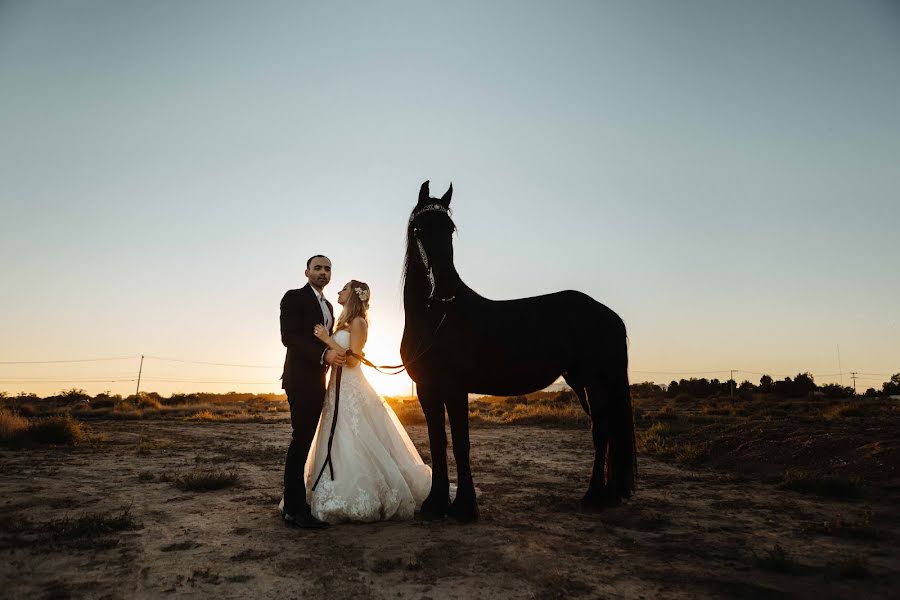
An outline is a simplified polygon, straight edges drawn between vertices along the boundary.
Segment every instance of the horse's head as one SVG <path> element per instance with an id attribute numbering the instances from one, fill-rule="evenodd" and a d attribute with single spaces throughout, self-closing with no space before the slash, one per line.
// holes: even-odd
<path id="1" fill-rule="evenodd" d="M 425 181 L 420 188 L 418 203 L 411 213 L 408 225 L 408 243 L 407 258 L 409 265 L 414 264 L 420 266 L 427 281 L 428 302 L 451 302 L 454 298 L 460 282 L 453 263 L 452 235 L 456 229 L 451 217 L 449 207 L 452 195 L 452 183 L 444 195 L 439 199 L 430 198 L 429 181 Z"/>

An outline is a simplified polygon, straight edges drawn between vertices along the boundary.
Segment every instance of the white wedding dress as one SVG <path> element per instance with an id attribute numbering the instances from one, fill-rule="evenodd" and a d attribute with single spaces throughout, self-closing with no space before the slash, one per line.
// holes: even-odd
<path id="1" fill-rule="evenodd" d="M 330 523 L 347 522 L 371 522 L 389 519 L 409 519 L 428 495 L 431 485 L 431 468 L 425 464 L 392 409 L 367 381 L 360 365 L 343 368 L 337 421 L 332 446 L 333 479 L 327 466 L 316 488 L 312 487 L 326 460 L 328 441 L 334 413 L 336 376 L 333 370 L 326 394 L 324 408 L 306 465 L 305 476 L 308 501 L 315 517 Z M 349 347 L 349 330 L 340 330 L 334 336 L 334 340 L 345 349 Z"/>

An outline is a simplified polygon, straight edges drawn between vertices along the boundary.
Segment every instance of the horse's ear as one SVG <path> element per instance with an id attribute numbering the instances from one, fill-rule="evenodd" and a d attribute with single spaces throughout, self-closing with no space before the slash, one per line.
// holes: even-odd
<path id="1" fill-rule="evenodd" d="M 429 180 L 427 180 L 421 185 L 419 193 L 418 205 L 421 206 L 427 203 L 430 199 Z"/>
<path id="2" fill-rule="evenodd" d="M 451 201 L 453 190 L 452 182 L 448 189 L 445 193 L 440 200 L 440 202 L 445 208 L 449 208 L 449 205 Z"/>

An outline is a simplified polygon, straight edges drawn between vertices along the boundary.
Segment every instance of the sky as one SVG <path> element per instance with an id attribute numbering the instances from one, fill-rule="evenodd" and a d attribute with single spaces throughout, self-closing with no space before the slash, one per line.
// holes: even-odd
<path id="1" fill-rule="evenodd" d="M 431 180 L 434 197 L 454 183 L 455 263 L 466 284 L 490 299 L 509 299 L 577 288 L 621 314 L 629 331 L 631 380 L 664 382 L 691 376 L 748 379 L 810 371 L 820 383 L 858 378 L 861 391 L 900 371 L 900 4 L 887 1 L 807 1 L 437 2 L 0 1 L 0 391 L 51 394 L 66 388 L 133 394 L 141 357 L 143 391 L 280 391 L 279 301 L 286 290 L 303 286 L 305 259 L 320 252 L 332 258 L 335 278 L 325 293 L 333 302 L 344 281 L 360 278 L 372 286 L 369 358 L 395 365 L 403 326 L 400 280 L 406 222 L 423 180 Z M 409 394 L 409 379 L 369 375 L 383 394 Z"/>

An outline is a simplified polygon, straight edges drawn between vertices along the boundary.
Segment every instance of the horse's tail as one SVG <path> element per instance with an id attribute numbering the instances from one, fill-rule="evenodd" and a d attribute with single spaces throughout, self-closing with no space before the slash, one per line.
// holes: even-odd
<path id="1" fill-rule="evenodd" d="M 612 378 L 612 386 L 610 390 L 610 433 L 609 482 L 614 489 L 624 497 L 630 497 L 635 489 L 637 474 L 637 458 L 634 419 L 628 374 L 628 365 L 627 346 L 623 341 L 620 360 L 616 360 L 616 368 Z"/>

